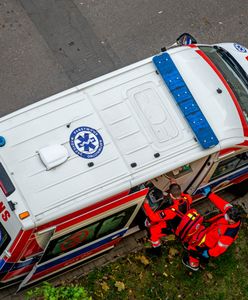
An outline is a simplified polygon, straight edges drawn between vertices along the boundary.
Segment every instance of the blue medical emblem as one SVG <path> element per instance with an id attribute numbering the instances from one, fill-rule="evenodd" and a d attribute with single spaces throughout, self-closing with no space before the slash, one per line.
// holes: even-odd
<path id="1" fill-rule="evenodd" d="M 71 133 L 70 138 L 70 145 L 73 151 L 78 155 L 82 157 L 87 159 L 91 159 L 98 156 L 102 151 L 104 146 L 104 143 L 102 138 L 100 134 L 95 129 L 88 127 L 78 127 Z"/>
<path id="2" fill-rule="evenodd" d="M 247 49 L 243 46 L 237 43 L 234 43 L 234 46 L 236 49 L 237 50 L 240 52 L 245 53 L 247 52 Z"/>

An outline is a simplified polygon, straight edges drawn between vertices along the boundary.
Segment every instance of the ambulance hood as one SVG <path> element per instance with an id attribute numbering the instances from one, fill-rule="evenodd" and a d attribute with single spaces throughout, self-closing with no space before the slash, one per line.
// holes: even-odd
<path id="1" fill-rule="evenodd" d="M 243 134 L 243 130 L 239 114 L 230 94 L 216 72 L 211 67 L 208 62 L 203 59 L 202 56 L 197 53 L 197 48 L 191 48 L 186 50 L 187 47 L 181 47 L 182 49 L 172 51 L 171 56 L 175 64 L 193 96 L 196 100 L 204 115 L 207 119 L 215 133 L 218 136 L 219 140 L 228 140 L 226 139 L 229 133 L 230 134 L 230 138 L 236 135 L 240 142 L 243 142 L 240 138 Z M 218 93 L 218 89 L 223 92 Z M 221 147 L 226 147 L 223 143 Z"/>

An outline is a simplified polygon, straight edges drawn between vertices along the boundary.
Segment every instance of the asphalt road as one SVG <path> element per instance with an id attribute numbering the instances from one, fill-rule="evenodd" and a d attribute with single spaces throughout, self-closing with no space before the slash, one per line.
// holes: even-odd
<path id="1" fill-rule="evenodd" d="M 76 85 L 157 53 L 161 47 L 171 44 L 183 32 L 190 32 L 202 43 L 226 42 L 230 41 L 238 42 L 248 47 L 248 1 L 241 0 L 144 0 L 6 0 L 0 0 L 0 117 L 20 108 Z M 2 299 L 10 299 L 15 288 L 0 293 Z"/>
<path id="2" fill-rule="evenodd" d="M 159 52 L 160 48 L 171 43 L 183 32 L 191 32 L 201 43 L 207 43 L 229 41 L 235 41 L 248 46 L 248 20 L 247 16 L 248 6 L 248 1 L 240 0 L 190 0 L 62 0 L 0 0 L 0 96 L 0 116 L 1 116 L 63 90 Z"/>

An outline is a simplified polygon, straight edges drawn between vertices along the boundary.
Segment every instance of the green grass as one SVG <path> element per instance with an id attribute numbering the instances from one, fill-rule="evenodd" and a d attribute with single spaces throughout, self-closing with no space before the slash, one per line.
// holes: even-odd
<path id="1" fill-rule="evenodd" d="M 151 260 L 146 256 L 144 251 L 130 255 L 106 266 L 93 271 L 76 283 L 82 284 L 94 300 L 98 300 L 102 299 L 107 300 L 126 299 L 130 300 L 135 299 L 139 300 L 158 299 L 166 300 L 181 299 L 191 300 L 194 299 L 207 300 L 211 299 L 216 300 L 242 300 L 248 299 L 248 244 L 247 242 L 248 230 L 246 223 L 241 230 L 238 240 L 223 255 L 216 259 L 211 261 L 205 270 L 200 270 L 197 272 L 190 272 L 182 265 L 181 260 L 183 251 L 179 243 L 170 240 L 163 248 L 163 257 Z M 177 249 L 179 254 L 168 256 L 170 249 Z"/>

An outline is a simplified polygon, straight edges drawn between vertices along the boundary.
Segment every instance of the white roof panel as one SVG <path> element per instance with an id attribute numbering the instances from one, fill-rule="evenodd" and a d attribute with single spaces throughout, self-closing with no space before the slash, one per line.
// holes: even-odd
<path id="1" fill-rule="evenodd" d="M 194 134 L 161 78 L 155 71 L 151 58 L 114 72 L 39 102 L 0 119 L 0 134 L 6 138 L 6 145 L 0 149 L 0 157 L 16 187 L 17 191 L 36 222 L 40 224 L 105 198 L 174 169 L 186 163 L 200 158 L 221 148 L 227 147 L 243 141 L 243 131 L 238 115 L 233 106 L 230 96 L 225 93 L 217 96 L 208 89 L 215 85 L 210 81 L 215 80 L 212 70 L 204 65 L 199 65 L 199 73 L 202 67 L 204 71 L 196 76 L 189 75 L 191 71 L 186 65 L 195 67 L 202 63 L 192 49 L 183 51 L 172 50 L 172 57 L 176 64 L 182 64 L 180 71 L 221 143 L 213 149 L 203 150 L 194 138 Z M 43 148 L 58 144 L 63 145 L 69 153 L 69 159 L 54 169 L 47 170 L 39 156 L 38 151 Z M 88 158 L 83 157 L 73 151 L 71 143 L 75 145 L 79 152 L 84 150 L 96 157 Z M 226 101 L 225 112 L 217 101 Z M 84 128 L 91 128 L 93 131 L 87 133 Z M 197 87 L 190 79 L 197 80 Z M 215 110 L 212 115 L 211 109 Z M 159 157 L 155 157 L 159 152 Z"/>

